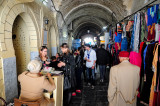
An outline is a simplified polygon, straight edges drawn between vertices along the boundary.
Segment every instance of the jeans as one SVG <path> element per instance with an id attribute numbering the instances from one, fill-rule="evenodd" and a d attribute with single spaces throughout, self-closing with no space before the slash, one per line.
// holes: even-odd
<path id="1" fill-rule="evenodd" d="M 105 65 L 99 65 L 100 73 L 100 79 L 103 79 L 104 81 L 104 78 L 106 67 Z"/>
<path id="2" fill-rule="evenodd" d="M 95 69 L 89 68 L 86 67 L 87 75 L 87 82 L 93 84 L 91 85 L 95 85 Z"/>

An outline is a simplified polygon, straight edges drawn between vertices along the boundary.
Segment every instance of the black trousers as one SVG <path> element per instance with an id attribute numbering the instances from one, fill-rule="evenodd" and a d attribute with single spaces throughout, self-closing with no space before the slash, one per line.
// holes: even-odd
<path id="1" fill-rule="evenodd" d="M 81 68 L 76 68 L 76 80 L 77 84 L 76 89 L 81 89 L 81 75 L 83 71 L 83 69 Z"/>

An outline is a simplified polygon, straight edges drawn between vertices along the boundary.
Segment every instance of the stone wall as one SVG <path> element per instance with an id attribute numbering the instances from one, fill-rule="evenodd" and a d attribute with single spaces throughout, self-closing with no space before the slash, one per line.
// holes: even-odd
<path id="1" fill-rule="evenodd" d="M 39 0 L 29 0 L 34 2 L 27 2 L 23 3 L 19 2 L 21 0 L 0 0 L 0 49 L 0 97 L 2 97 L 8 102 L 12 101 L 14 97 L 18 97 L 17 80 L 17 76 L 16 59 L 15 50 L 13 46 L 12 38 L 12 34 L 13 24 L 17 16 L 20 16 L 24 21 L 27 27 L 26 29 L 29 33 L 29 51 L 30 59 L 32 59 L 36 56 L 38 55 L 38 49 L 42 44 L 43 46 L 43 38 L 44 22 L 44 18 L 46 18 L 49 20 L 49 24 L 47 26 L 47 30 L 49 30 L 51 26 L 55 29 L 55 33 L 51 36 L 58 36 L 57 26 L 55 14 L 57 14 L 53 11 L 52 11 L 47 7 Z M 51 40 L 47 45 L 51 42 L 55 42 Z M 23 54 L 18 54 L 21 55 Z M 1 101 L 0 104 L 1 106 Z"/>

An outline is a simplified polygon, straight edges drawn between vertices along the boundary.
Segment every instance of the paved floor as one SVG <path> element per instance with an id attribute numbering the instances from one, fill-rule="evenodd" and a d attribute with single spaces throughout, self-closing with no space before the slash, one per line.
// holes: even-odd
<path id="1" fill-rule="evenodd" d="M 98 82 L 100 81 L 98 80 L 96 81 L 96 85 L 94 89 L 91 89 L 91 87 L 89 87 L 86 85 L 87 84 L 83 82 L 83 86 L 82 93 L 80 94 L 77 93 L 77 96 L 73 97 L 72 98 L 70 106 L 108 106 L 107 93 L 108 86 L 108 82 L 106 81 L 105 81 L 102 83 Z"/>

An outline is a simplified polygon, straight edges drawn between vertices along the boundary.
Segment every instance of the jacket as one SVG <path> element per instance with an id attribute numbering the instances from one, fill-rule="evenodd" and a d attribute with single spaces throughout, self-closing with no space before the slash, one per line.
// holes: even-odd
<path id="1" fill-rule="evenodd" d="M 111 67 L 110 74 L 110 79 L 108 91 L 108 96 L 109 106 L 136 106 L 136 100 L 138 92 L 137 90 L 138 90 L 140 75 L 139 77 L 140 68 L 138 66 L 132 65 L 129 61 L 125 60 L 119 64 L 115 66 Z"/>
<path id="2" fill-rule="evenodd" d="M 101 48 L 99 49 L 98 49 L 96 53 L 97 57 L 97 62 L 95 62 L 99 65 L 105 65 L 109 64 L 110 61 L 109 52 L 108 53 L 105 49 Z"/>

